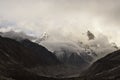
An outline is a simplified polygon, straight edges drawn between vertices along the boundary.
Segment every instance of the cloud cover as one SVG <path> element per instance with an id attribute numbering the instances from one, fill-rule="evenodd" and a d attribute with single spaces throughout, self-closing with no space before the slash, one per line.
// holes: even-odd
<path id="1" fill-rule="evenodd" d="M 54 39 L 58 38 L 59 40 L 61 39 L 65 40 L 68 39 L 85 41 L 86 43 L 87 39 L 85 36 L 84 36 L 88 29 L 89 30 L 91 31 L 97 36 L 101 33 L 107 36 L 110 42 L 116 42 L 119 46 L 120 44 L 120 36 L 119 38 L 120 32 L 120 7 L 120 0 L 0 0 L 0 26 L 1 28 L 18 30 L 25 32 L 29 34 L 34 34 L 35 36 L 39 36 L 44 32 L 46 32 Z M 2 29 L 2 30 L 6 31 L 3 29 Z"/>

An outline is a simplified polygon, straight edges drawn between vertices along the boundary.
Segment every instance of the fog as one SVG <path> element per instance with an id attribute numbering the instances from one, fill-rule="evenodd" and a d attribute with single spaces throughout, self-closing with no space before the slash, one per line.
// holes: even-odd
<path id="1" fill-rule="evenodd" d="M 85 43 L 85 44 L 90 43 L 86 35 L 86 32 L 89 30 L 98 38 L 100 34 L 101 34 L 107 37 L 109 43 L 114 42 L 118 45 L 120 46 L 120 36 L 119 38 L 120 32 L 120 22 L 119 24 L 120 18 L 120 9 L 120 0 L 74 0 L 0 0 L 0 31 L 7 31 L 12 30 L 17 31 L 21 31 L 34 36 L 39 37 L 45 32 L 47 33 L 50 38 L 49 39 L 49 40 L 54 41 L 64 41 L 68 40 L 77 41 L 81 41 Z"/>

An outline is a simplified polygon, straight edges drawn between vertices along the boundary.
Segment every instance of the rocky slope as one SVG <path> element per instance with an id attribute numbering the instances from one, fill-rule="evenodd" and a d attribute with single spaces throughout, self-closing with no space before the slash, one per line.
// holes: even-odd
<path id="1" fill-rule="evenodd" d="M 42 51 L 38 53 L 34 53 L 34 51 L 33 51 L 19 42 L 16 41 L 11 39 L 7 38 L 0 37 L 0 79 L 7 80 L 11 79 L 20 80 L 41 80 L 39 79 L 45 80 L 43 79 L 48 80 L 48 78 L 42 77 L 41 76 L 34 73 L 30 71 L 30 69 L 36 67 L 36 66 L 40 66 L 44 64 L 44 66 L 52 65 L 57 64 L 60 62 L 53 57 L 56 57 L 51 55 L 52 60 L 53 59 L 52 63 L 51 61 L 46 63 L 47 59 L 46 57 L 43 61 L 40 57 L 42 56 L 39 54 L 52 54 L 49 51 L 41 46 L 41 49 Z M 45 53 L 42 52 L 47 52 Z M 48 58 L 50 57 L 49 55 Z M 45 63 L 44 61 L 45 59 Z M 50 64 L 47 64 L 48 63 Z"/>
<path id="2" fill-rule="evenodd" d="M 60 62 L 54 54 L 46 49 L 46 48 L 42 46 L 37 44 L 38 43 L 34 43 L 29 40 L 25 39 L 27 40 L 21 40 L 20 43 L 21 43 L 26 47 L 30 49 L 31 51 L 35 53 L 36 56 L 37 54 L 37 58 L 38 56 L 40 60 L 41 58 L 40 62 L 41 60 L 42 65 L 53 65 L 62 64 Z"/>
<path id="3" fill-rule="evenodd" d="M 70 69 L 63 67 L 60 66 L 56 67 L 56 65 L 61 65 L 63 62 L 69 64 L 73 64 L 73 65 L 81 63 L 82 64 L 83 62 L 84 66 L 87 62 L 82 58 L 80 57 L 82 56 L 74 53 L 72 53 L 68 58 L 67 53 L 67 52 L 63 50 L 65 54 L 64 53 L 64 57 L 62 57 L 63 61 L 60 62 L 53 53 L 52 53 L 42 46 L 39 45 L 28 40 L 22 40 L 18 42 L 18 41 L 12 39 L 0 37 L 0 80 L 116 80 L 120 80 L 120 50 L 114 52 L 100 59 L 94 63 L 93 64 L 84 74 L 84 76 L 75 78 L 64 78 L 60 79 L 63 74 L 55 74 L 62 71 L 66 72 L 66 69 L 71 70 L 72 70 L 70 67 Z M 58 78 L 52 78 L 47 76 L 45 77 L 42 76 L 38 73 L 43 73 L 44 71 L 43 69 L 47 69 L 45 71 L 46 72 L 50 75 L 52 71 L 56 76 Z M 44 66 L 40 69 L 39 68 L 40 66 Z M 80 69 L 78 68 L 74 67 L 78 70 Z M 37 68 L 36 70 L 31 70 L 34 69 Z M 63 73 L 65 74 L 69 73 L 68 71 L 67 73 Z M 50 68 L 47 68 L 48 67 Z"/>
<path id="4" fill-rule="evenodd" d="M 88 69 L 86 79 L 84 80 L 120 80 L 120 50 L 119 50 L 117 51 L 116 51 L 102 58 L 97 61 Z"/>

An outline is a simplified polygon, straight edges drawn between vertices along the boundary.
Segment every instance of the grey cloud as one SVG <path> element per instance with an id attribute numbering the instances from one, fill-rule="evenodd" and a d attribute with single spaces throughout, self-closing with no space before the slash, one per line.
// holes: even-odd
<path id="1" fill-rule="evenodd" d="M 84 38 L 81 34 L 86 32 L 88 29 L 90 30 L 97 35 L 100 33 L 102 33 L 108 37 L 108 38 L 111 42 L 113 41 L 118 43 L 119 45 L 120 43 L 119 41 L 120 37 L 119 39 L 120 32 L 119 34 L 120 26 L 119 20 L 120 22 L 120 9 L 120 0 L 0 0 L 0 14 L 4 19 L 9 20 L 15 21 L 17 25 L 17 28 L 22 30 L 25 32 L 34 32 L 34 34 L 38 34 L 38 35 L 44 32 L 46 32 L 50 35 L 54 36 L 58 35 L 62 37 L 73 38 L 79 39 Z M 2 22 L 2 26 L 4 26 L 3 24 Z M 10 25 L 12 24 L 8 24 L 6 25 Z"/>

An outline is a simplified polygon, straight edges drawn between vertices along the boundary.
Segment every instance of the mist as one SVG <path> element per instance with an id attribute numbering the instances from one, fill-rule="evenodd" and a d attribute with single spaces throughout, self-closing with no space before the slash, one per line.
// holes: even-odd
<path id="1" fill-rule="evenodd" d="M 49 44 L 57 43 L 68 43 L 76 45 L 78 41 L 79 42 L 83 42 L 85 46 L 86 45 L 90 45 L 88 46 L 94 45 L 98 45 L 98 44 L 102 47 L 97 51 L 101 51 L 104 49 L 111 52 L 111 43 L 113 42 L 120 46 L 120 36 L 119 38 L 120 32 L 120 22 L 119 24 L 120 18 L 120 10 L 119 12 L 120 6 L 120 1 L 118 0 L 115 1 L 113 0 L 67 0 L 0 0 L 0 31 L 2 32 L 13 31 L 26 33 L 27 35 L 31 35 L 36 37 L 40 39 L 44 32 L 45 33 L 46 33 L 48 37 L 47 40 L 41 43 L 43 45 L 47 48 Z M 89 29 L 95 36 L 95 40 L 89 41 L 87 36 L 86 34 Z M 110 49 L 105 49 L 107 47 Z"/>

